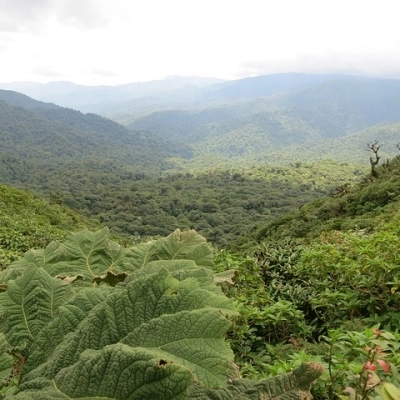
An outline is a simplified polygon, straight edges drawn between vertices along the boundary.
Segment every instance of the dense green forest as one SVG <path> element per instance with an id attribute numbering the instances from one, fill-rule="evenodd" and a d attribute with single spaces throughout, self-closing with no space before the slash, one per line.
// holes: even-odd
<path id="1" fill-rule="evenodd" d="M 51 202 L 66 205 L 89 217 L 95 218 L 112 229 L 114 233 L 136 237 L 137 239 L 167 234 L 176 228 L 185 229 L 194 228 L 212 242 L 223 247 L 234 244 L 235 240 L 252 226 L 259 226 L 312 200 L 328 194 L 337 186 L 360 179 L 365 168 L 350 164 L 339 164 L 327 161 L 319 163 L 297 163 L 292 166 L 276 167 L 261 167 L 249 169 L 213 169 L 196 173 L 176 173 L 157 178 L 143 173 L 121 172 L 117 175 L 113 165 L 84 163 L 84 174 L 81 169 L 71 170 L 66 167 L 59 170 L 64 176 L 62 180 L 58 178 L 59 174 L 50 175 L 44 171 L 35 174 L 35 178 L 22 184 L 48 197 Z"/>
<path id="2" fill-rule="evenodd" d="M 95 217 L 120 234 L 128 233 L 134 236 L 142 237 L 167 234 L 173 229 L 195 229 L 213 243 L 221 247 L 226 247 L 234 244 L 236 239 L 252 226 L 262 224 L 305 203 L 328 193 L 337 185 L 360 178 L 360 168 L 350 165 L 343 165 L 328 162 L 319 164 L 298 164 L 292 167 L 272 168 L 256 168 L 249 170 L 212 170 L 208 173 L 192 174 L 175 174 L 157 179 L 139 179 L 125 186 L 109 184 L 106 191 L 83 195 L 79 209 L 86 214 Z"/>

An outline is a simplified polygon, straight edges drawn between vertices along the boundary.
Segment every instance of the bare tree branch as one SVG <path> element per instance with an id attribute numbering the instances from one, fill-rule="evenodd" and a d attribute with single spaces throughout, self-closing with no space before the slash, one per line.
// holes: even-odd
<path id="1" fill-rule="evenodd" d="M 374 143 L 368 143 L 366 146 L 366 150 L 374 154 L 370 156 L 371 172 L 372 177 L 377 177 L 378 175 L 376 171 L 376 167 L 378 164 L 381 157 L 378 154 L 379 151 L 382 145 L 378 143 L 377 139 Z"/>

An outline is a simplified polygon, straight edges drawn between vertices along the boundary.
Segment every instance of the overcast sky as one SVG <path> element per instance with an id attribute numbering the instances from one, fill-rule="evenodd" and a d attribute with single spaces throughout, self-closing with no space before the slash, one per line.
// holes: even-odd
<path id="1" fill-rule="evenodd" d="M 43 82 L 65 80 L 87 85 L 114 84 L 161 79 L 171 75 L 216 77 L 228 79 L 282 72 L 340 72 L 356 74 L 382 75 L 400 78 L 400 53 L 399 0 L 0 0 L 0 82 L 27 81 Z"/>

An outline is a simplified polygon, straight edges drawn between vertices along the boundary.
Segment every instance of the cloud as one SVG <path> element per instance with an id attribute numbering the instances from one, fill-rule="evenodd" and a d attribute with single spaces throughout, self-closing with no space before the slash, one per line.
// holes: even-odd
<path id="1" fill-rule="evenodd" d="M 61 25 L 72 25 L 80 29 L 89 29 L 101 26 L 107 23 L 108 18 L 101 1 L 89 0 L 0 0 L 0 31 L 17 32 L 29 32 L 38 33 L 51 21 L 55 21 Z"/>
<path id="2" fill-rule="evenodd" d="M 51 7 L 51 0 L 38 0 L 34 1 L 30 0 L 0 0 L 0 31 L 19 31 L 23 30 L 29 26 L 34 26 L 43 16 L 43 12 L 47 10 Z"/>
<path id="3" fill-rule="evenodd" d="M 330 72 L 399 75 L 400 63 L 400 37 L 397 20 L 397 0 L 381 0 L 379 6 L 360 0 L 301 0 L 266 1 L 262 0 L 144 0 L 0 0 L 0 50 L 1 54 L 0 77 L 4 81 L 21 80 L 52 79 L 61 75 L 64 79 L 93 84 L 103 82 L 107 84 L 160 79 L 168 75 L 181 75 L 214 76 L 227 79 L 282 72 Z"/>
<path id="4" fill-rule="evenodd" d="M 57 18 L 60 23 L 67 23 L 75 26 L 81 29 L 89 29 L 103 26 L 109 21 L 104 9 L 101 6 L 101 2 L 90 0 L 83 1 L 81 0 L 66 0 L 60 1 L 55 13 Z"/>

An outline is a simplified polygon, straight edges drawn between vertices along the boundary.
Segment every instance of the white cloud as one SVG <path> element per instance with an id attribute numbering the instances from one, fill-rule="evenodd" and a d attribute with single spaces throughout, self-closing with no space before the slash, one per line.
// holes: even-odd
<path id="1" fill-rule="evenodd" d="M 279 0 L 145 0 L 0 0 L 0 81 L 7 82 L 21 80 L 49 81 L 55 78 L 89 84 L 110 84 L 162 78 L 169 75 L 194 75 L 232 78 L 258 74 L 294 71 L 311 72 L 343 72 L 400 75 L 400 32 L 397 27 L 397 0 Z"/>

